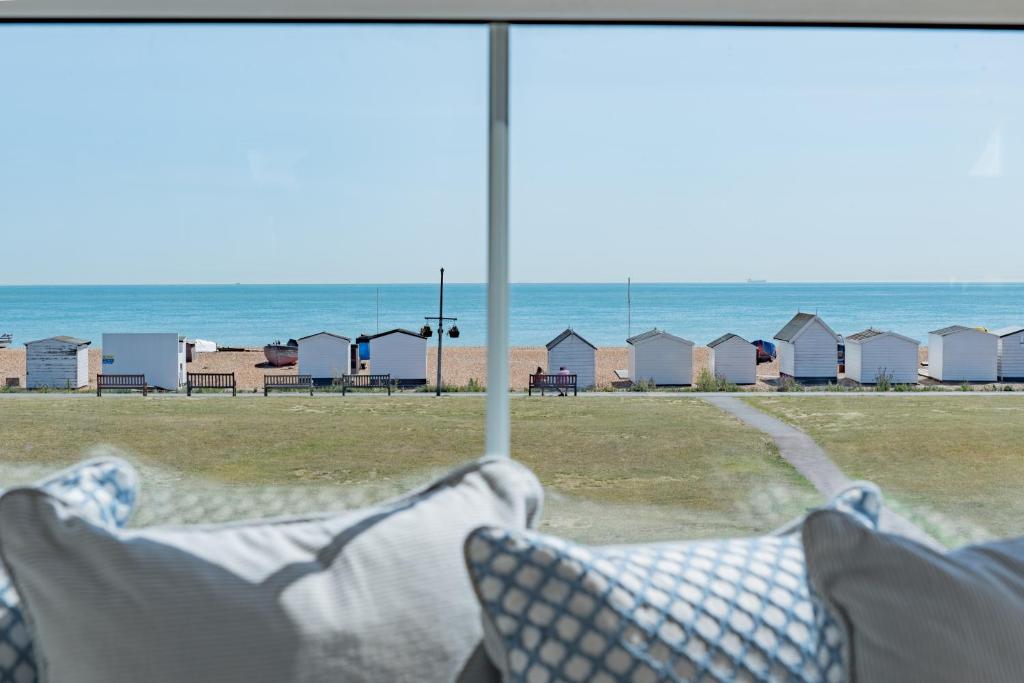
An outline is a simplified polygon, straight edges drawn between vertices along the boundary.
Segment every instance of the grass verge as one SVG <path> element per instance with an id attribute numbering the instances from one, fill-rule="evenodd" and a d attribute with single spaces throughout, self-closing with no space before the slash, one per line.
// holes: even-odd
<path id="1" fill-rule="evenodd" d="M 229 487 L 377 487 L 383 491 L 400 490 L 480 453 L 483 445 L 484 401 L 470 398 L 307 397 L 168 399 L 71 399 L 56 397 L 5 401 L 0 408 L 0 459 L 5 463 L 32 463 L 58 467 L 103 447 L 122 451 L 145 467 L 159 469 L 159 480 L 172 486 L 188 477 Z M 592 400 L 512 398 L 513 455 L 535 471 L 548 490 L 546 529 L 590 542 L 615 542 L 751 534 L 771 529 L 818 501 L 813 489 L 780 457 L 765 437 L 702 401 L 693 399 L 624 397 Z"/>
<path id="2" fill-rule="evenodd" d="M 747 402 L 804 430 L 817 441 L 849 476 L 876 481 L 896 508 L 908 514 L 918 524 L 951 546 L 968 541 L 1022 533 L 1024 524 L 1024 397 L 921 397 L 905 396 L 897 398 L 839 397 L 743 397 Z"/>

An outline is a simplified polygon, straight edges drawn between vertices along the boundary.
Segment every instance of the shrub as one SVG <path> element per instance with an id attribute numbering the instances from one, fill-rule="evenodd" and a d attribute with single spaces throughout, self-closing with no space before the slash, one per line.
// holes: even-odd
<path id="1" fill-rule="evenodd" d="M 893 375 L 882 368 L 876 376 L 875 381 L 875 390 L 879 392 L 887 392 L 893 388 Z"/>
<path id="2" fill-rule="evenodd" d="M 786 376 L 781 378 L 777 391 L 781 392 L 800 392 L 804 391 L 804 387 L 791 377 Z"/>
<path id="3" fill-rule="evenodd" d="M 964 381 L 959 387 L 959 391 L 965 392 L 969 392 L 973 391 L 973 389 L 969 382 Z"/>
<path id="4" fill-rule="evenodd" d="M 707 368 L 701 370 L 691 389 L 697 392 L 730 392 L 737 391 L 738 387 L 721 376 L 712 374 Z"/>
<path id="5" fill-rule="evenodd" d="M 634 382 L 630 385 L 630 390 L 636 392 L 650 392 L 656 390 L 657 386 L 651 377 L 645 379 L 641 379 Z"/>

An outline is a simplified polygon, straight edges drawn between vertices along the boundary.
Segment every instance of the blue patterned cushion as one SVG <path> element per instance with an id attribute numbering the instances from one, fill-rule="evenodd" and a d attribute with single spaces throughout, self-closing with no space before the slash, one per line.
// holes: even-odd
<path id="1" fill-rule="evenodd" d="M 466 542 L 466 559 L 483 611 L 487 650 L 508 683 L 559 681 L 625 682 L 672 681 L 714 682 L 761 681 L 837 682 L 844 679 L 839 627 L 811 604 L 801 541 L 795 532 L 749 539 L 593 549 L 541 534 L 485 527 L 473 532 Z M 873 484 L 858 484 L 841 493 L 827 506 L 847 512 L 869 527 L 876 528 L 881 498 Z"/>
<path id="2" fill-rule="evenodd" d="M 113 458 L 104 458 L 85 461 L 38 482 L 35 487 L 43 489 L 77 508 L 82 514 L 99 523 L 122 526 L 127 522 L 134 508 L 137 486 L 137 477 L 133 468 L 126 462 Z M 0 683 L 36 683 L 37 672 L 32 643 L 27 632 L 20 606 L 20 599 L 6 572 L 0 566 Z"/>

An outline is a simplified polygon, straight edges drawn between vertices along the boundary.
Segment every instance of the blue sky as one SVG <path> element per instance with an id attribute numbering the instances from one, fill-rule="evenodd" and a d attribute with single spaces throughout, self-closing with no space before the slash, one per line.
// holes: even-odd
<path id="1" fill-rule="evenodd" d="M 790 281 L 859 280 L 963 281 L 1024 280 L 1021 175 L 1024 33 L 764 29 L 520 27 L 512 34 L 512 270 L 516 281 L 734 281 L 751 277 Z M 454 281 L 485 279 L 486 171 L 486 29 L 472 26 L 197 26 L 0 26 L 0 225 L 3 231 L 1 284 L 241 282 L 431 282 L 442 264 Z"/>

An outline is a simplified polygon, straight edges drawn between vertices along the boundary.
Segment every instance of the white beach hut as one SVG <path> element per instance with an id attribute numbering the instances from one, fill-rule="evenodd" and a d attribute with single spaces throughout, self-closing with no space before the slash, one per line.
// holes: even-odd
<path id="1" fill-rule="evenodd" d="M 998 376 L 1000 380 L 1024 380 L 1024 327 L 1018 326 L 1013 326 L 992 331 L 998 338 Z"/>
<path id="2" fill-rule="evenodd" d="M 298 374 L 309 375 L 316 380 L 334 379 L 351 373 L 351 340 L 347 337 L 331 333 L 325 331 L 303 337 L 298 339 Z"/>
<path id="3" fill-rule="evenodd" d="M 185 339 L 176 333 L 103 333 L 102 338 L 102 364 L 100 370 L 103 374 L 144 374 L 148 386 L 171 390 L 177 390 L 185 381 Z"/>
<path id="4" fill-rule="evenodd" d="M 886 376 L 893 384 L 915 384 L 918 380 L 919 352 L 920 341 L 889 331 L 884 331 L 870 328 L 846 337 L 845 368 L 846 377 L 863 384 L 876 384 L 879 377 Z"/>
<path id="5" fill-rule="evenodd" d="M 756 383 L 757 351 L 753 344 L 736 334 L 728 333 L 716 339 L 708 344 L 710 352 L 710 370 L 712 374 L 734 384 L 740 385 Z"/>
<path id="6" fill-rule="evenodd" d="M 929 333 L 928 374 L 934 379 L 941 381 L 996 381 L 999 337 L 982 329 L 955 325 Z"/>
<path id="7" fill-rule="evenodd" d="M 693 342 L 656 328 L 627 339 L 629 358 L 629 378 L 634 382 L 651 379 L 656 385 L 670 386 L 691 385 L 693 380 Z"/>
<path id="8" fill-rule="evenodd" d="M 546 344 L 547 352 L 547 372 L 551 374 L 558 373 L 561 367 L 565 367 L 569 373 L 577 375 L 577 386 L 581 389 L 595 386 L 596 370 L 596 347 L 570 328 L 563 332 Z"/>
<path id="9" fill-rule="evenodd" d="M 838 379 L 838 352 L 839 336 L 815 314 L 805 313 L 797 313 L 773 338 L 778 341 L 777 352 L 781 374 L 797 379 L 822 381 Z"/>
<path id="10" fill-rule="evenodd" d="M 420 334 L 404 329 L 394 329 L 369 336 L 370 372 L 374 374 L 390 374 L 393 380 L 397 380 L 403 385 L 421 385 L 426 383 L 427 374 L 426 363 L 427 338 Z"/>
<path id="11" fill-rule="evenodd" d="M 89 385 L 89 362 L 88 349 L 90 341 L 64 336 L 57 336 L 50 338 L 26 342 L 26 386 L 31 389 L 38 388 L 67 388 L 76 389 Z"/>

